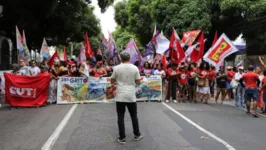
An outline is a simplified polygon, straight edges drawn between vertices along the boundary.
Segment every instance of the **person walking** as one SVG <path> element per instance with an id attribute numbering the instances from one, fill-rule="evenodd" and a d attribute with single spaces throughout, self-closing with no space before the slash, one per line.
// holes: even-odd
<path id="1" fill-rule="evenodd" d="M 259 75 L 253 72 L 254 69 L 253 66 L 249 66 L 248 68 L 248 72 L 244 74 L 240 80 L 240 84 L 243 86 L 245 86 L 245 95 L 247 114 L 250 114 L 250 109 L 251 101 L 253 98 L 253 116 L 256 118 L 258 118 L 257 109 L 257 103 L 259 94 L 258 89 L 260 82 Z M 244 80 L 245 84 L 243 82 Z"/>
<path id="2" fill-rule="evenodd" d="M 124 121 L 124 117 L 126 108 L 126 106 L 130 114 L 132 122 L 134 134 L 135 135 L 134 140 L 137 141 L 141 140 L 143 137 L 139 130 L 139 126 L 137 114 L 137 108 L 136 97 L 135 92 L 136 94 L 136 87 L 135 89 L 136 84 L 140 84 L 141 83 L 141 79 L 140 75 L 139 70 L 137 67 L 130 63 L 130 55 L 128 52 L 124 51 L 120 53 L 121 57 L 122 63 L 114 68 L 111 78 L 111 86 L 117 86 L 117 93 L 115 97 L 116 104 L 116 108 L 118 119 L 119 139 L 118 137 L 117 142 L 121 144 L 125 144 L 126 142 L 125 128 Z"/>
<path id="3" fill-rule="evenodd" d="M 245 87 L 240 84 L 239 83 L 236 89 L 235 102 L 235 106 L 237 107 L 242 106 L 240 107 L 245 108 L 244 101 Z M 243 65 L 242 67 L 241 65 L 238 69 L 238 72 L 235 74 L 234 79 L 235 81 L 239 82 L 239 81 L 242 77 L 244 74 L 243 70 L 244 71 Z M 239 103 L 239 99 L 240 101 L 240 106 Z"/>

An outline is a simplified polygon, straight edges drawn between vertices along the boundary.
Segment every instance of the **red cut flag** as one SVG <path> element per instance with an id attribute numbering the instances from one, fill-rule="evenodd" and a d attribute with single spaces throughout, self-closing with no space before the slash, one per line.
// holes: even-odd
<path id="1" fill-rule="evenodd" d="M 52 56 L 47 63 L 51 68 L 53 64 L 55 59 L 58 58 L 59 60 L 59 54 L 57 50 L 56 50 L 54 54 Z"/>
<path id="2" fill-rule="evenodd" d="M 64 45 L 63 54 L 63 58 L 65 62 L 67 60 L 67 56 L 66 47 Z"/>
<path id="3" fill-rule="evenodd" d="M 86 32 L 84 44 L 85 46 L 85 50 L 86 58 L 89 58 L 94 56 L 94 52 L 92 50 L 90 45 L 88 36 L 87 32 Z"/>
<path id="4" fill-rule="evenodd" d="M 218 39 L 218 32 L 216 30 L 215 34 L 212 44 L 212 48 L 217 41 Z"/>
<path id="5" fill-rule="evenodd" d="M 38 76 L 26 76 L 16 75 L 8 73 L 4 73 L 5 79 L 5 87 L 6 91 L 5 95 L 6 99 L 6 103 L 11 105 L 12 106 L 28 107 L 37 106 L 42 106 L 46 104 L 48 97 L 48 93 L 50 78 L 50 74 Z"/>

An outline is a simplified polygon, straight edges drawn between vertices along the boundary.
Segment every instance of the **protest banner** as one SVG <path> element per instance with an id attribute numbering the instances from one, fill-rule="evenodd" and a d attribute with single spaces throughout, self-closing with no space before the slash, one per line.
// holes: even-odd
<path id="1" fill-rule="evenodd" d="M 50 79 L 50 75 L 34 76 L 28 76 L 16 75 L 8 73 L 4 73 L 5 81 L 5 85 L 6 103 L 11 105 L 12 106 L 28 107 L 33 106 L 41 106 L 46 104 L 48 96 L 48 88 Z"/>
<path id="2" fill-rule="evenodd" d="M 58 104 L 84 103 L 113 103 L 116 92 L 116 87 L 110 86 L 110 82 L 111 78 L 96 78 L 92 77 L 88 78 L 76 77 L 61 77 L 58 82 L 57 103 Z M 142 84 L 136 86 L 136 93 L 137 101 L 143 101 L 147 100 L 154 101 L 162 101 L 162 81 L 160 76 L 152 76 L 148 77 L 142 77 Z"/>

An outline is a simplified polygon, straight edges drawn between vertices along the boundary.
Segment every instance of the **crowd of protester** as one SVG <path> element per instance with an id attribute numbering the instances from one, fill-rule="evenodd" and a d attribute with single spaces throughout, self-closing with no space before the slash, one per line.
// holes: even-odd
<path id="1" fill-rule="evenodd" d="M 250 114 L 250 100 L 254 101 L 254 116 L 258 117 L 256 111 L 257 105 L 256 101 L 259 99 L 260 91 L 265 92 L 261 94 L 265 102 L 266 98 L 266 76 L 265 78 L 266 72 L 259 67 L 255 69 L 251 66 L 245 72 L 243 66 L 235 67 L 227 66 L 226 70 L 222 65 L 217 73 L 215 66 L 210 65 L 204 61 L 200 64 L 194 63 L 185 63 L 183 62 L 179 64 L 169 62 L 166 68 L 161 63 L 151 63 L 145 62 L 140 66 L 138 61 L 134 64 L 140 69 L 140 75 L 148 77 L 152 75 L 161 75 L 165 94 L 165 102 L 169 103 L 171 101 L 174 103 L 189 102 L 197 103 L 199 102 L 207 104 L 209 100 L 213 99 L 217 103 L 220 99 L 222 105 L 227 96 L 229 101 L 235 100 L 235 106 L 238 107 L 247 108 L 247 113 Z M 90 58 L 83 62 L 78 62 L 73 59 L 66 61 L 60 61 L 58 58 L 54 59 L 54 63 L 51 67 L 44 63 L 39 63 L 34 60 L 29 62 L 29 66 L 21 59 L 18 64 L 12 64 L 12 73 L 18 75 L 22 75 L 35 76 L 45 74 L 50 74 L 51 78 L 48 103 L 56 103 L 57 80 L 61 77 L 99 77 L 97 78 L 105 77 L 109 77 L 112 75 L 114 64 L 112 60 L 106 61 L 101 57 L 97 57 L 96 60 Z M 236 86 L 232 87 L 232 82 L 234 82 Z M 266 113 L 265 107 L 261 110 Z"/>

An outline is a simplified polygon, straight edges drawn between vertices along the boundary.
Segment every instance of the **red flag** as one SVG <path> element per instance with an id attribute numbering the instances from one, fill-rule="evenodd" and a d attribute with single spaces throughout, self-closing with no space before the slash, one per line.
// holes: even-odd
<path id="1" fill-rule="evenodd" d="M 94 52 L 92 50 L 90 45 L 88 36 L 87 32 L 86 32 L 84 44 L 85 46 L 85 50 L 86 58 L 89 58 L 94 56 Z"/>
<path id="2" fill-rule="evenodd" d="M 184 51 L 179 41 L 176 41 L 176 44 L 178 56 L 177 64 L 179 64 L 182 60 L 183 62 L 183 60 L 185 57 L 186 56 Z"/>
<path id="3" fill-rule="evenodd" d="M 214 38 L 212 45 L 212 48 L 217 41 L 218 39 L 218 32 L 216 30 Z"/>
<path id="4" fill-rule="evenodd" d="M 4 73 L 5 79 L 6 99 L 6 103 L 11 105 L 12 106 L 19 106 L 23 107 L 36 106 L 42 106 L 46 104 L 48 97 L 48 86 L 49 88 L 50 74 L 38 76 L 26 76 L 16 75 L 8 73 Z"/>
<path id="5" fill-rule="evenodd" d="M 65 62 L 67 59 L 66 47 L 64 45 L 63 54 L 63 58 Z"/>
<path id="6" fill-rule="evenodd" d="M 177 61 L 178 59 L 176 48 L 176 43 L 175 45 L 176 40 L 174 30 L 172 32 L 171 40 L 170 38 L 169 51 L 169 56 L 171 59 L 172 60 Z"/>
<path id="7" fill-rule="evenodd" d="M 52 56 L 47 63 L 51 68 L 53 64 L 55 59 L 58 58 L 59 60 L 59 55 L 57 49 L 54 54 Z"/>
<path id="8" fill-rule="evenodd" d="M 165 71 L 167 70 L 167 62 L 165 53 L 162 57 L 162 63 L 164 72 Z"/>
<path id="9" fill-rule="evenodd" d="M 203 30 L 198 40 L 199 45 L 200 44 L 198 48 L 198 46 L 192 51 L 191 56 L 191 61 L 193 62 L 197 62 L 203 57 L 204 53 L 204 32 Z"/>

